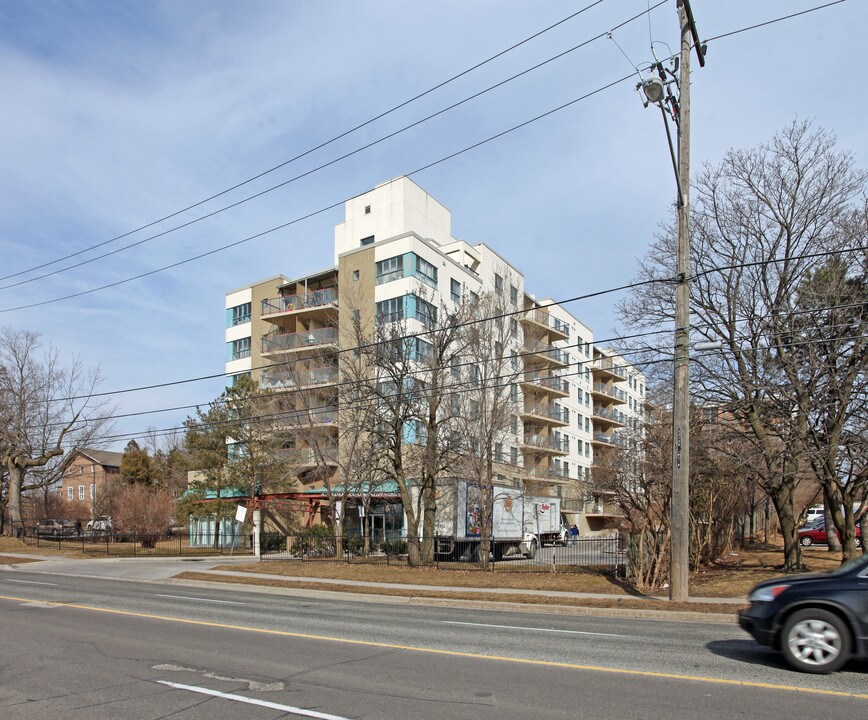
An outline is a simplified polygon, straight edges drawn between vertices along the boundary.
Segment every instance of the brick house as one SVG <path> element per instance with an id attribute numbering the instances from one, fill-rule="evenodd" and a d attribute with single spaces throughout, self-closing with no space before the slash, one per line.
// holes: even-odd
<path id="1" fill-rule="evenodd" d="M 60 492 L 64 500 L 83 502 L 90 508 L 93 515 L 94 501 L 107 484 L 119 478 L 122 453 L 108 451 L 85 449 L 77 449 L 72 451 L 61 478 Z"/>

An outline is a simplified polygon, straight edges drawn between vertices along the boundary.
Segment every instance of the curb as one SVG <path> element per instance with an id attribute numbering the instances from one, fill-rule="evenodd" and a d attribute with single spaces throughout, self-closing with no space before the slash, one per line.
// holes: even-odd
<path id="1" fill-rule="evenodd" d="M 548 605 L 494 601 L 420 597 L 367 594 L 328 590 L 252 585 L 215 581 L 189 580 L 172 578 L 162 581 L 166 584 L 214 589 L 224 589 L 228 586 L 234 591 L 335 600 L 384 604 L 472 609 L 507 612 L 517 612 L 595 617 L 612 617 L 632 619 L 649 619 L 663 621 L 737 625 L 736 614 L 618 608 L 601 608 L 584 606 Z"/>

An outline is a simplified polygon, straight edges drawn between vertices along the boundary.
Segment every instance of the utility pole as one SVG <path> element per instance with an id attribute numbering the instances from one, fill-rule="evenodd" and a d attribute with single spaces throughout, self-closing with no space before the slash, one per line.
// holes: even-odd
<path id="1" fill-rule="evenodd" d="M 689 162 L 690 158 L 690 65 L 691 39 L 695 45 L 700 65 L 704 65 L 703 49 L 698 40 L 697 32 L 688 0 L 677 0 L 680 31 L 678 153 L 678 182 L 680 189 L 678 208 L 676 272 L 674 374 L 673 415 L 673 451 L 671 505 L 670 600 L 683 602 L 688 600 L 689 568 L 689 483 L 690 461 L 689 411 L 690 398 L 689 387 L 690 260 L 689 196 L 690 188 Z"/>

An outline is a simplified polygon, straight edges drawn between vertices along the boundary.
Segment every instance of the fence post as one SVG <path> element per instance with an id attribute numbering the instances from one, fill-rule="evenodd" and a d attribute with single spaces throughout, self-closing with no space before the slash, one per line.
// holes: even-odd
<path id="1" fill-rule="evenodd" d="M 137 554 L 136 546 L 137 538 L 137 533 L 133 531 L 133 554 L 135 558 Z"/>

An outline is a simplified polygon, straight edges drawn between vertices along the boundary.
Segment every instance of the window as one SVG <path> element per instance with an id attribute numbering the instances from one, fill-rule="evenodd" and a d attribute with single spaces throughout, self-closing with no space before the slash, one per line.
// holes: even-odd
<path id="1" fill-rule="evenodd" d="M 460 361 L 458 357 L 453 357 L 450 361 L 450 365 L 452 378 L 456 380 L 460 380 L 461 374 L 460 365 Z"/>
<path id="2" fill-rule="evenodd" d="M 495 358 L 499 358 L 503 357 L 503 344 L 499 341 L 495 341 Z"/>
<path id="3" fill-rule="evenodd" d="M 470 365 L 469 369 L 470 371 L 470 380 L 472 386 L 478 386 L 480 382 L 480 374 L 479 367 L 475 365 Z"/>
<path id="4" fill-rule="evenodd" d="M 430 360 L 433 356 L 433 346 L 420 338 L 415 338 L 415 348 L 412 359 L 417 361 Z"/>
<path id="5" fill-rule="evenodd" d="M 510 460 L 511 464 L 516 465 L 518 464 L 518 448 L 514 446 L 510 448 Z"/>
<path id="6" fill-rule="evenodd" d="M 512 304 L 518 304 L 518 288 L 514 285 L 510 285 L 510 300 Z"/>
<path id="7" fill-rule="evenodd" d="M 403 255 L 400 255 L 376 262 L 376 284 L 378 285 L 392 281 L 404 277 L 403 268 Z"/>
<path id="8" fill-rule="evenodd" d="M 476 292 L 470 291 L 470 295 L 473 306 L 474 305 L 478 304 L 479 300 L 479 296 Z"/>
<path id="9" fill-rule="evenodd" d="M 251 337 L 246 337 L 227 343 L 229 354 L 229 360 L 236 360 L 250 357 L 251 351 Z"/>
<path id="10" fill-rule="evenodd" d="M 227 326 L 230 327 L 245 323 L 251 321 L 251 303 L 247 302 L 233 307 L 227 310 Z"/>
<path id="11" fill-rule="evenodd" d="M 362 247 L 371 245 L 373 244 L 375 240 L 375 236 L 372 235 L 361 239 L 360 244 Z"/>
<path id="12" fill-rule="evenodd" d="M 503 294 L 503 277 L 499 274 L 495 272 L 494 280 L 495 278 L 495 289 L 498 294 Z"/>
<path id="13" fill-rule="evenodd" d="M 590 457 L 590 451 L 591 445 L 589 442 L 585 442 L 584 445 L 584 453 L 585 457 Z"/>
<path id="14" fill-rule="evenodd" d="M 580 386 L 577 390 L 578 396 L 578 401 L 580 405 L 583 401 L 583 392 Z"/>
<path id="15" fill-rule="evenodd" d="M 95 484 L 91 482 L 90 487 L 90 498 L 92 501 L 95 497 Z"/>
<path id="16" fill-rule="evenodd" d="M 74 490 L 73 486 L 69 486 L 67 489 L 67 498 L 70 502 L 74 499 Z"/>
<path id="17" fill-rule="evenodd" d="M 518 436 L 520 428 L 518 416 L 512 416 L 512 434 Z"/>
<path id="18" fill-rule="evenodd" d="M 354 326 L 354 327 L 359 325 L 360 321 L 360 310 L 357 310 L 357 309 L 352 311 L 352 319 Z"/>
<path id="19" fill-rule="evenodd" d="M 353 273 L 353 279 L 354 281 L 358 281 L 360 276 L 360 271 L 358 270 L 354 270 Z"/>
<path id="20" fill-rule="evenodd" d="M 503 462 L 504 458 L 503 453 L 503 444 L 498 442 L 499 443 L 495 443 L 494 456 L 495 461 L 499 462 Z"/>
<path id="21" fill-rule="evenodd" d="M 585 432 L 590 432 L 590 419 L 586 416 L 584 419 L 584 428 Z"/>
<path id="22" fill-rule="evenodd" d="M 78 500 L 82 502 L 85 498 L 85 486 L 83 485 L 79 485 L 78 488 Z"/>
<path id="23" fill-rule="evenodd" d="M 377 302 L 376 307 L 376 317 L 379 323 L 394 322 L 403 320 L 404 316 L 404 297 L 397 297 Z"/>
<path id="24" fill-rule="evenodd" d="M 460 302 L 461 298 L 461 283 L 457 280 L 453 278 L 450 283 L 451 287 L 451 299 L 455 302 Z"/>
<path id="25" fill-rule="evenodd" d="M 415 296 L 415 304 L 416 308 L 415 315 L 418 320 L 424 325 L 429 328 L 435 327 L 436 323 L 437 311 L 434 305 Z"/>
<path id="26" fill-rule="evenodd" d="M 514 383 L 510 385 L 510 400 L 514 402 L 518 402 L 518 386 Z"/>
<path id="27" fill-rule="evenodd" d="M 370 214 L 371 212 L 371 205 L 366 205 L 364 208 L 364 214 Z"/>
<path id="28" fill-rule="evenodd" d="M 513 337 L 518 337 L 518 321 L 514 318 L 510 318 L 510 332 Z"/>
<path id="29" fill-rule="evenodd" d="M 519 367 L 519 360 L 517 356 L 513 354 L 510 358 L 510 362 L 512 371 L 518 371 Z"/>
<path id="30" fill-rule="evenodd" d="M 431 263 L 416 255 L 416 276 L 421 280 L 435 289 L 437 288 L 437 268 Z"/>

